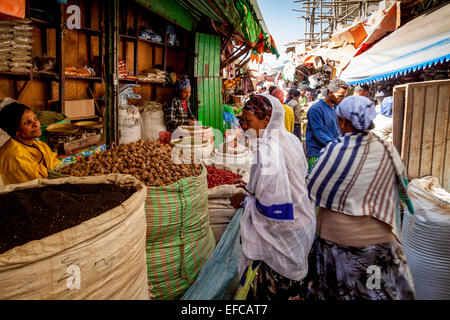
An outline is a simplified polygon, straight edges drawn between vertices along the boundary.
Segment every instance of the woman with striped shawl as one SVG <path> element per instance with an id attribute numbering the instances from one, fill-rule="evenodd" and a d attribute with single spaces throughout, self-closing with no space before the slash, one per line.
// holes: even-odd
<path id="1" fill-rule="evenodd" d="M 414 209 L 408 196 L 405 169 L 398 153 L 391 143 L 386 142 L 368 130 L 373 128 L 372 121 L 376 115 L 375 107 L 368 98 L 360 96 L 352 96 L 344 99 L 335 109 L 342 134 L 336 141 L 329 144 L 321 152 L 320 157 L 307 178 L 309 195 L 315 206 L 320 207 L 317 219 L 316 239 L 309 257 L 309 272 L 305 281 L 308 285 L 307 298 L 325 300 L 331 299 L 356 300 L 362 299 L 381 300 L 414 299 L 415 293 L 411 274 L 403 250 L 399 241 L 403 208 L 400 202 L 405 202 L 407 209 L 404 214 L 414 214 Z"/>

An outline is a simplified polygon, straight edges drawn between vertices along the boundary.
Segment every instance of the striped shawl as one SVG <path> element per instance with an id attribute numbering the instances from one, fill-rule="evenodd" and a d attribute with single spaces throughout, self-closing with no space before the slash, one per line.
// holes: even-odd
<path id="1" fill-rule="evenodd" d="M 384 141 L 374 134 L 370 133 L 347 133 L 340 136 L 336 141 L 329 144 L 322 150 L 319 158 L 307 178 L 308 189 L 310 197 L 315 205 L 353 216 L 370 216 L 388 224 L 392 227 L 393 234 L 399 239 L 401 227 L 401 211 L 400 198 L 407 206 L 410 213 L 415 213 L 407 192 L 407 182 L 405 168 L 398 153 L 392 144 Z"/>

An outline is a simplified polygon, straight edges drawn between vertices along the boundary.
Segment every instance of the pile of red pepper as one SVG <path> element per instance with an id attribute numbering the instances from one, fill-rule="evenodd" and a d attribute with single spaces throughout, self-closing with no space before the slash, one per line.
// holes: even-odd
<path id="1" fill-rule="evenodd" d="M 207 176 L 208 188 L 213 188 L 220 185 L 231 184 L 233 184 L 233 181 L 238 178 L 241 178 L 241 176 L 234 173 L 215 168 L 214 167 L 206 166 L 207 170 Z"/>

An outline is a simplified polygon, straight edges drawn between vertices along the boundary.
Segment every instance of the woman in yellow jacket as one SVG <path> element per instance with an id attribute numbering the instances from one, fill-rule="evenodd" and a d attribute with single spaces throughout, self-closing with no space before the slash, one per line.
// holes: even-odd
<path id="1" fill-rule="evenodd" d="M 285 111 L 285 117 L 284 121 L 285 127 L 288 132 L 293 133 L 294 129 L 294 119 L 295 121 L 294 113 L 293 109 L 289 106 L 283 103 L 284 99 L 284 94 L 282 90 L 277 88 L 278 89 L 273 90 L 271 94 L 273 96 L 277 98 L 281 103 Z"/>
<path id="2" fill-rule="evenodd" d="M 41 135 L 40 122 L 32 110 L 26 106 L 15 101 L 0 108 L 0 127 L 12 137 L 0 148 L 0 174 L 4 184 L 12 184 L 24 182 L 35 179 L 48 177 L 48 170 L 53 168 L 61 162 L 57 158 L 56 153 L 52 152 L 48 145 L 35 139 Z"/>

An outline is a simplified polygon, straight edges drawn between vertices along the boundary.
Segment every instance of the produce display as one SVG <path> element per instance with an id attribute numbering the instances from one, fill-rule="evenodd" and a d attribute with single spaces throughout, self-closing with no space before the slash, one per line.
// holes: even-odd
<path id="1" fill-rule="evenodd" d="M 64 120 L 67 117 L 62 114 L 57 112 L 51 111 L 40 110 L 36 110 L 35 113 L 41 124 L 41 126 L 46 126 L 53 123 Z"/>
<path id="2" fill-rule="evenodd" d="M 235 179 L 241 178 L 241 176 L 237 174 L 219 169 L 213 167 L 207 166 L 207 175 L 208 189 L 213 188 L 217 186 L 228 184 L 233 184 Z"/>
<path id="3" fill-rule="evenodd" d="M 37 240 L 75 226 L 118 206 L 136 192 L 135 188 L 123 187 L 112 184 L 60 184 L 62 185 L 47 186 L 40 188 L 31 188 L 0 194 L 0 214 L 2 223 L 0 225 L 0 254 L 33 240 Z"/>
<path id="4" fill-rule="evenodd" d="M 163 108 L 162 104 L 158 102 L 145 100 L 145 101 L 140 102 L 137 106 L 138 109 L 140 113 L 148 112 L 152 112 L 161 111 Z"/>
<path id="5" fill-rule="evenodd" d="M 202 171 L 202 166 L 198 164 L 175 164 L 172 160 L 172 147 L 168 144 L 162 144 L 151 139 L 142 139 L 128 144 L 122 144 L 109 150 L 86 157 L 75 163 L 60 169 L 57 172 L 74 176 L 92 176 L 103 175 L 111 173 L 117 173 L 130 174 L 147 185 L 157 187 L 171 184 L 183 178 L 200 175 Z"/>

